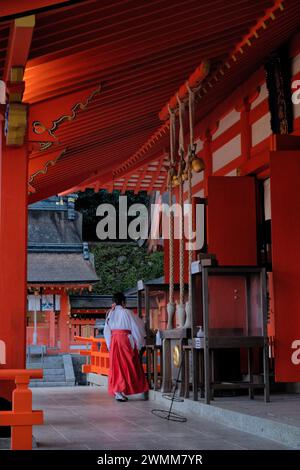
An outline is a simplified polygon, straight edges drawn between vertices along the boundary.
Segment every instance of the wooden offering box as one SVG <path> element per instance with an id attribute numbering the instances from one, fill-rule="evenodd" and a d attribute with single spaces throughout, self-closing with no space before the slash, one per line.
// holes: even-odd
<path id="1" fill-rule="evenodd" d="M 249 388 L 249 398 L 253 398 L 254 389 L 264 388 L 265 401 L 269 401 L 268 352 L 267 327 L 266 282 L 266 274 L 264 268 L 254 267 L 228 267 L 202 266 L 200 262 L 193 262 L 192 267 L 193 290 L 192 329 L 192 334 L 195 338 L 199 326 L 203 326 L 204 334 L 203 350 L 204 354 L 204 383 L 206 403 L 209 403 L 215 389 L 228 389 Z M 217 365 L 214 360 L 214 351 L 229 349 L 246 350 L 248 357 L 248 380 L 231 382 L 215 380 L 214 371 Z M 259 349 L 262 355 L 263 371 L 263 381 L 253 382 L 253 353 L 254 349 Z M 194 393 L 194 399 L 198 399 L 198 376 L 194 377 L 193 383 Z M 195 368 L 194 374 L 198 374 Z"/>

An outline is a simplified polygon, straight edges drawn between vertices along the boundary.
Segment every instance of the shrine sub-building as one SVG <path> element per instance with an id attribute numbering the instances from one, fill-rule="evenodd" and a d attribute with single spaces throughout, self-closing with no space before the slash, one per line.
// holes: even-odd
<path id="1" fill-rule="evenodd" d="M 82 242 L 82 215 L 74 209 L 73 197 L 64 198 L 53 197 L 45 201 L 31 205 L 29 209 L 28 238 L 28 300 L 26 333 L 27 337 L 27 349 L 31 345 L 44 345 L 47 353 L 57 354 L 69 351 L 78 325 L 86 326 L 93 322 L 77 319 L 78 315 L 72 318 L 71 312 L 72 306 L 70 295 L 90 292 L 94 283 L 98 281 L 98 277 L 95 271 L 93 260 L 87 244 Z M 96 317 L 100 309 L 94 309 L 92 317 Z"/>

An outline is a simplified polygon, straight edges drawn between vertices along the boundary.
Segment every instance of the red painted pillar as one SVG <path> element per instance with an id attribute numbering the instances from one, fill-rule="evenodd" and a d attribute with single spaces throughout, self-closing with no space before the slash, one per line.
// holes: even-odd
<path id="1" fill-rule="evenodd" d="M 251 107 L 249 102 L 245 99 L 242 107 L 240 111 L 241 113 L 241 152 L 242 156 L 245 161 L 249 159 L 251 155 L 252 139 L 252 132 L 249 117 L 250 113 L 250 109 Z"/>
<path id="2" fill-rule="evenodd" d="M 213 171 L 212 158 L 212 148 L 211 150 L 212 135 L 211 131 L 208 129 L 205 133 L 205 134 L 201 140 L 203 140 L 203 149 L 205 166 L 204 173 L 204 192 L 206 198 L 208 191 L 208 178 L 212 175 Z"/>
<path id="3" fill-rule="evenodd" d="M 59 326 L 60 346 L 61 352 L 68 352 L 70 345 L 70 330 L 69 325 L 70 319 L 69 315 L 70 311 L 69 300 L 68 293 L 64 291 L 61 295 L 60 302 Z"/>
<path id="4" fill-rule="evenodd" d="M 300 195 L 299 191 L 300 175 L 300 166 L 299 151 L 270 151 L 271 198 L 272 226 L 272 258 L 274 289 L 275 346 L 275 382 L 300 382 L 300 318 L 299 311 L 300 259 L 299 241 L 300 237 L 300 220 L 299 216 L 300 206 Z M 286 136 L 288 145 L 293 146 L 293 138 Z"/>
<path id="5" fill-rule="evenodd" d="M 51 311 L 48 313 L 49 317 L 49 346 L 50 348 L 54 348 L 55 346 L 55 312 L 53 311 Z"/>
<path id="6" fill-rule="evenodd" d="M 26 355 L 26 321 L 27 249 L 27 173 L 28 161 L 26 146 L 18 147 L 6 147 L 3 143 L 0 147 L 0 268 L 0 340 L 4 341 L 6 348 L 6 363 L 0 365 L 1 368 L 24 368 Z M 11 392 L 14 387 L 12 383 L 1 381 L 0 390 L 0 396 L 11 399 Z"/>

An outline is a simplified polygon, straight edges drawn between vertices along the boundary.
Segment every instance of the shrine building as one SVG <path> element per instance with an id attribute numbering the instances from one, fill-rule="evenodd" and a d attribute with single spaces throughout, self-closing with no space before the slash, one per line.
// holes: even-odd
<path id="1" fill-rule="evenodd" d="M 69 351 L 76 342 L 86 343 L 92 361 L 84 368 L 91 381 L 107 375 L 109 355 L 102 342 L 100 353 L 91 335 L 96 315 L 104 316 L 109 299 L 85 297 L 98 279 L 89 252 L 82 239 L 79 217 L 71 206 L 73 194 L 88 189 L 152 194 L 159 206 L 167 200 L 170 207 L 177 202 L 177 213 L 170 216 L 164 233 L 159 219 L 157 241 L 148 236 L 151 250 L 158 242 L 164 249 L 164 278 L 152 282 L 137 279 L 138 313 L 147 326 L 147 380 L 154 393 L 171 393 L 177 377 L 181 377 L 180 397 L 211 405 L 212 399 L 226 393 L 247 393 L 250 400 L 261 394 L 267 407 L 274 390 L 300 392 L 300 301 L 298 296 L 300 279 L 300 191 L 300 2 L 296 0 L 238 0 L 218 1 L 180 0 L 120 1 L 12 0 L 0 2 L 0 108 L 1 122 L 0 175 L 0 397 L 11 400 L 16 376 L 26 381 L 26 345 L 44 343 L 49 353 Z M 193 230 L 199 243 L 186 243 Z M 104 367 L 98 360 L 103 352 Z"/>

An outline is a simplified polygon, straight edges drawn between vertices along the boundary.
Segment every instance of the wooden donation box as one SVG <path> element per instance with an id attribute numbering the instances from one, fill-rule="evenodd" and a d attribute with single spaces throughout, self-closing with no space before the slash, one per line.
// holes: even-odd
<path id="1" fill-rule="evenodd" d="M 199 331 L 203 331 L 203 340 L 199 351 L 199 344 L 194 341 L 193 354 L 193 385 L 194 399 L 198 400 L 198 392 L 199 382 L 204 383 L 205 399 L 207 404 L 214 395 L 214 390 L 221 389 L 248 389 L 250 398 L 254 398 L 254 390 L 260 388 L 264 390 L 265 401 L 269 401 L 268 347 L 267 328 L 266 274 L 264 268 L 254 267 L 232 267 L 202 266 L 200 261 L 194 261 L 192 265 L 192 295 L 193 299 L 192 318 L 192 335 L 194 339 Z M 217 353 L 229 349 L 235 349 L 247 352 L 248 372 L 247 377 L 237 381 L 226 380 L 223 376 L 221 381 L 215 373 L 217 369 Z M 253 367 L 253 351 L 260 351 L 263 368 L 263 374 L 254 380 Z M 199 367 L 194 367 L 199 357 L 204 359 L 204 376 L 199 379 Z M 226 370 L 230 370 L 226 364 Z"/>

